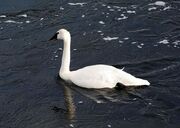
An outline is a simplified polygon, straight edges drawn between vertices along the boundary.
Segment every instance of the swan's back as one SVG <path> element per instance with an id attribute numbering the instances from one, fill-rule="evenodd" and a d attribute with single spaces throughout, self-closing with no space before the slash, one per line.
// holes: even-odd
<path id="1" fill-rule="evenodd" d="M 90 88 L 111 88 L 115 87 L 117 83 L 120 83 L 127 86 L 134 85 L 147 85 L 147 83 L 145 83 L 145 80 L 140 79 L 133 76 L 123 71 L 112 66 L 106 65 L 94 65 L 92 66 L 88 66 L 78 70 L 74 71 L 71 72 L 70 76 L 70 80 L 75 84 L 81 87 Z"/>

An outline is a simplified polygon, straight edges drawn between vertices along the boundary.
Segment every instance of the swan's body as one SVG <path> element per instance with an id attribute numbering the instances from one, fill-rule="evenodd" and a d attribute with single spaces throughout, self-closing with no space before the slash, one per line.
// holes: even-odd
<path id="1" fill-rule="evenodd" d="M 75 71 L 71 71 L 69 70 L 70 64 L 70 50 L 71 38 L 70 34 L 67 30 L 63 29 L 61 29 L 50 39 L 62 39 L 64 42 L 64 47 L 63 51 L 62 62 L 61 67 L 59 72 L 59 76 L 66 81 L 69 81 L 81 87 L 88 88 L 111 88 L 115 87 L 117 83 L 124 84 L 122 85 L 129 86 L 133 86 L 150 85 L 150 83 L 146 80 L 145 80 L 138 78 L 135 77 L 130 74 L 127 73 L 120 69 L 118 69 L 112 66 L 106 65 L 95 65 L 89 66 L 79 69 Z"/>

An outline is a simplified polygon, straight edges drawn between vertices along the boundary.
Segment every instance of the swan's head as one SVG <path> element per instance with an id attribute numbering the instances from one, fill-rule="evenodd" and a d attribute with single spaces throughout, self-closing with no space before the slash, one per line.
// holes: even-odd
<path id="1" fill-rule="evenodd" d="M 69 38 L 70 38 L 70 33 L 65 29 L 62 29 L 58 30 L 50 40 L 63 40 Z"/>

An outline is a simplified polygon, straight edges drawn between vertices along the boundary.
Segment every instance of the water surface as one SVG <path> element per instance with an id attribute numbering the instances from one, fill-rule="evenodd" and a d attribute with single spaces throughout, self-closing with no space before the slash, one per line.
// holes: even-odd
<path id="1" fill-rule="evenodd" d="M 180 119 L 180 76 L 180 15 L 180 2 L 175 0 L 161 2 L 160 4 L 153 0 L 127 0 L 129 1 L 113 0 L 90 1 L 84 0 L 47 0 L 39 1 L 33 0 L 29 1 L 21 0 L 16 1 L 10 0 L 4 1 L 0 0 L 0 76 L 0 127 L 5 128 L 54 128 L 58 127 L 66 128 L 70 127 L 85 128 L 104 128 L 108 127 L 117 128 L 127 128 L 131 127 L 136 128 L 178 128 L 180 125 L 179 121 Z M 72 70 L 93 64 L 108 64 L 120 68 L 125 67 L 125 71 L 150 81 L 151 87 L 135 88 L 103 89 L 99 90 L 79 88 L 73 85 L 69 85 L 58 78 L 58 72 L 60 67 L 63 44 L 59 42 L 49 42 L 48 39 L 60 28 L 67 28 L 72 34 L 72 49 L 71 68 Z"/>

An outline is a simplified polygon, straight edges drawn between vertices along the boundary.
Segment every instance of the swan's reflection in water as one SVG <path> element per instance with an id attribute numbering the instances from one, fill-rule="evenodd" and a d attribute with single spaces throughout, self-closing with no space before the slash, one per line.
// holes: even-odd
<path id="1" fill-rule="evenodd" d="M 145 103 L 146 101 L 140 93 L 138 93 L 139 89 L 133 88 L 125 88 L 105 89 L 89 89 L 81 88 L 75 85 L 67 83 L 61 79 L 58 79 L 58 84 L 64 88 L 64 100 L 66 110 L 65 114 L 65 118 L 67 119 L 69 125 L 73 127 L 76 122 L 80 120 L 87 120 L 93 118 L 93 116 L 102 116 L 102 117 L 107 114 L 105 113 L 104 112 L 112 105 L 108 106 L 110 104 L 105 105 L 102 109 L 103 110 L 99 110 L 94 111 L 93 107 L 95 106 L 98 108 L 103 105 L 99 105 L 97 104 L 101 104 L 113 102 L 114 106 L 119 105 L 121 106 L 134 103 L 137 102 Z M 78 102 L 82 100 L 84 106 L 80 105 Z M 77 109 L 75 108 L 84 108 L 83 110 Z M 92 109 L 92 113 L 90 115 L 89 113 Z M 100 114 L 96 114 L 100 112 L 100 111 L 103 112 L 99 115 Z M 109 111 L 110 113 L 112 112 L 110 111 Z M 79 98 L 74 98 L 77 97 Z"/>
<path id="2" fill-rule="evenodd" d="M 62 87 L 63 85 L 64 92 L 64 96 L 66 111 L 66 117 L 69 121 L 69 123 L 73 123 L 75 119 L 76 107 L 74 103 L 73 97 L 73 93 L 71 88 L 70 87 L 69 83 L 68 83 L 64 81 L 58 77 L 57 78 L 58 85 L 59 83 Z M 57 109 L 59 109 L 58 107 Z"/>
<path id="3" fill-rule="evenodd" d="M 68 120 L 72 121 L 75 117 L 75 114 L 76 108 L 73 101 L 73 98 L 71 90 L 68 86 L 64 85 L 64 92 L 65 102 L 65 106 L 67 109 L 67 116 Z"/>

